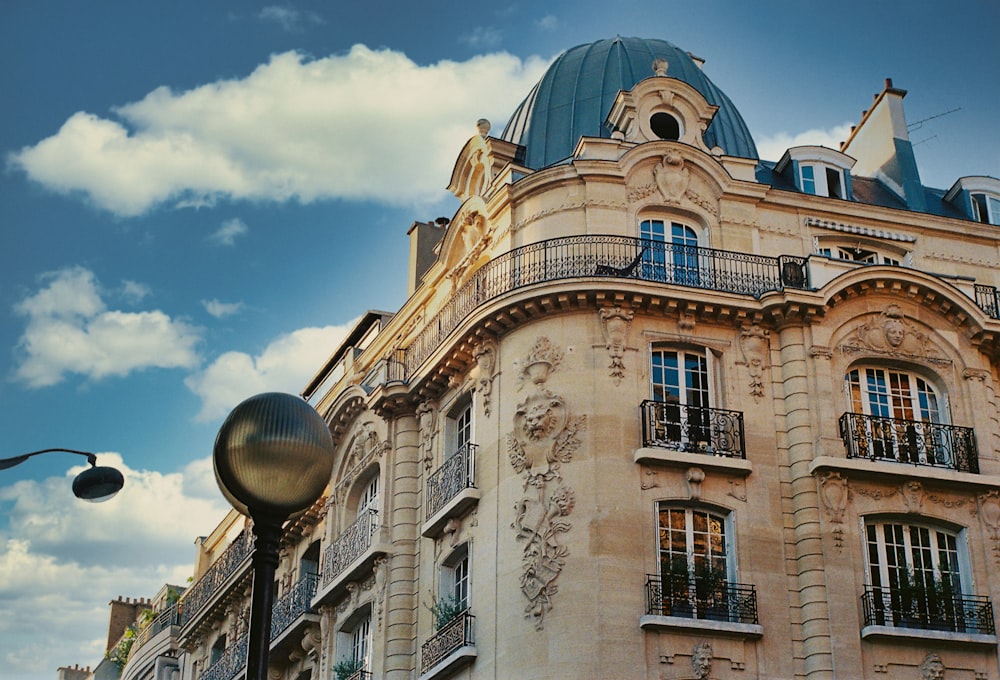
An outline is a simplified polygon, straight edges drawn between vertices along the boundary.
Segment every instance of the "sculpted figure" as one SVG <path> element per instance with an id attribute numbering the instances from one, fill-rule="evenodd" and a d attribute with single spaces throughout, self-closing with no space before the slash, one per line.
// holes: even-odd
<path id="1" fill-rule="evenodd" d="M 711 644 L 707 642 L 702 642 L 694 647 L 691 662 L 692 671 L 695 677 L 699 680 L 704 680 L 708 679 L 710 675 L 713 656 L 713 652 Z"/>
<path id="2" fill-rule="evenodd" d="M 921 680 L 944 680 L 946 668 L 941 659 L 940 655 L 932 653 L 926 656 L 920 666 Z"/>

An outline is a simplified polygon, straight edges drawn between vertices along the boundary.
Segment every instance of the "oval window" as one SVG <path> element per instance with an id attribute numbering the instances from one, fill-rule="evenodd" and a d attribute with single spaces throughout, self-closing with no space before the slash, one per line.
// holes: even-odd
<path id="1" fill-rule="evenodd" d="M 672 115 L 662 112 L 657 112 L 652 115 L 650 119 L 650 127 L 653 133 L 661 139 L 671 141 L 679 140 L 680 134 L 680 126 L 678 122 Z"/>

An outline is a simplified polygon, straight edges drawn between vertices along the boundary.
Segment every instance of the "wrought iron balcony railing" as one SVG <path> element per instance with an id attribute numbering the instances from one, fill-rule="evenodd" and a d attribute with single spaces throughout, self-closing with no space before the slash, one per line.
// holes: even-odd
<path id="1" fill-rule="evenodd" d="M 995 623 L 993 609 L 989 598 L 982 596 L 966 595 L 958 593 L 945 595 L 893 588 L 886 588 L 867 585 L 862 598 L 865 626 L 885 626 L 911 629 L 948 631 L 952 632 L 995 635 Z"/>
<path id="2" fill-rule="evenodd" d="M 362 513 L 326 550 L 324 554 L 322 573 L 322 583 L 324 587 L 333 582 L 342 572 L 371 547 L 372 538 L 379 526 L 379 519 L 377 511 L 369 510 Z"/>
<path id="3" fill-rule="evenodd" d="M 456 616 L 449 622 L 443 626 L 421 646 L 421 674 L 426 673 L 456 650 L 462 647 L 474 645 L 474 617 L 467 609 Z"/>
<path id="4" fill-rule="evenodd" d="M 938 423 L 881 417 L 855 413 L 845 413 L 839 418 L 840 433 L 844 442 L 848 458 L 864 458 L 946 468 L 958 471 L 979 473 L 978 453 L 974 430 L 970 428 Z"/>
<path id="5" fill-rule="evenodd" d="M 428 520 L 464 489 L 475 487 L 475 461 L 477 444 L 467 443 L 451 456 L 436 470 L 429 476 L 427 484 L 426 517 Z"/>
<path id="6" fill-rule="evenodd" d="M 232 575 L 249 557 L 253 548 L 253 535 L 249 529 L 245 529 L 226 549 L 220 557 L 194 585 L 185 591 L 181 606 L 182 612 L 182 625 L 187 625 L 205 606 Z"/>
<path id="7" fill-rule="evenodd" d="M 720 585 L 705 588 L 697 579 L 679 579 L 672 575 L 647 575 L 646 591 L 647 599 L 647 614 L 746 624 L 758 624 L 757 596 L 754 585 L 724 582 Z"/>
<path id="8" fill-rule="evenodd" d="M 297 584 L 282 595 L 274 604 L 272 608 L 271 641 L 275 640 L 278 636 L 286 630 L 297 620 L 304 615 L 313 611 L 310 604 L 316 592 L 319 579 L 319 574 L 306 574 Z"/>
<path id="9" fill-rule="evenodd" d="M 249 637 L 247 633 L 244 633 L 225 649 L 221 656 L 200 675 L 198 680 L 231 680 L 246 667 Z"/>
<path id="10" fill-rule="evenodd" d="M 133 658 L 141 648 L 160 632 L 173 626 L 179 626 L 181 623 L 181 615 L 179 605 L 176 603 L 171 606 L 160 613 L 137 633 L 133 643 L 129 651 L 129 659 Z"/>
<path id="11" fill-rule="evenodd" d="M 643 430 L 643 445 L 647 447 L 669 448 L 689 452 L 745 459 L 744 422 L 742 412 L 722 409 L 681 405 L 677 403 L 646 400 L 641 403 Z"/>
<path id="12" fill-rule="evenodd" d="M 409 376 L 475 308 L 500 295 L 527 285 L 578 277 L 595 276 L 630 279 L 672 284 L 759 297 L 765 292 L 787 288 L 807 288 L 809 284 L 807 259 L 793 256 L 772 257 L 611 235 L 587 235 L 552 239 L 519 247 L 501 255 L 482 266 L 458 289 L 448 302 L 425 326 L 405 351 L 405 375 Z"/>
<path id="13" fill-rule="evenodd" d="M 372 672 L 362 669 L 361 669 L 346 678 L 346 680 L 373 680 L 374 676 Z"/>
<path id="14" fill-rule="evenodd" d="M 1000 319 L 1000 294 L 996 287 L 982 284 L 974 284 L 975 296 L 975 300 L 978 306 L 988 314 L 991 318 Z"/>

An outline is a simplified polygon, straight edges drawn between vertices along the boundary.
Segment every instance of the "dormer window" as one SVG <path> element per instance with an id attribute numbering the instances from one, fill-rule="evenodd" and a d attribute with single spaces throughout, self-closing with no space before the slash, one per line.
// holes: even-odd
<path id="1" fill-rule="evenodd" d="M 979 222 L 987 224 L 1000 225 L 1000 198 L 986 193 L 970 193 L 972 213 L 973 218 Z"/>
<path id="2" fill-rule="evenodd" d="M 784 175 L 795 183 L 797 189 L 805 194 L 851 200 L 850 170 L 855 160 L 835 150 L 816 146 L 804 146 L 789 149 L 775 167 L 776 172 Z"/>
<path id="3" fill-rule="evenodd" d="M 1000 226 L 1000 179 L 984 176 L 970 176 L 960 178 L 947 193 L 944 198 L 970 219 L 980 223 Z"/>

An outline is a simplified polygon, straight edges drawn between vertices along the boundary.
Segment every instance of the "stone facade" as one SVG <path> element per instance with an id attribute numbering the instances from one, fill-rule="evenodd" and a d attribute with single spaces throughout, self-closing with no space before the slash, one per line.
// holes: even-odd
<path id="1" fill-rule="evenodd" d="M 396 315 L 369 314 L 302 394 L 329 423 L 339 450 L 326 498 L 286 528 L 278 588 L 279 600 L 312 578 L 310 595 L 273 636 L 273 678 L 415 678 L 790 679 L 1000 678 L 993 607 L 1000 596 L 1000 414 L 998 410 L 1000 227 L 975 221 L 959 209 L 913 208 L 912 180 L 850 173 L 901 139 L 902 92 L 888 83 L 843 150 L 800 147 L 766 168 L 773 182 L 759 181 L 762 163 L 709 148 L 701 138 L 716 109 L 662 64 L 658 74 L 621 93 L 609 113 L 614 135 L 582 138 L 571 161 L 536 170 L 519 166 L 516 144 L 477 133 L 462 149 L 449 187 L 463 203 L 449 223 L 412 228 L 411 295 Z M 239 561 L 181 626 L 182 680 L 236 676 L 211 670 L 238 641 L 248 602 L 247 563 Z M 866 201 L 876 183 L 899 200 Z M 674 118 L 679 133 L 664 136 L 660 113 Z"/>

